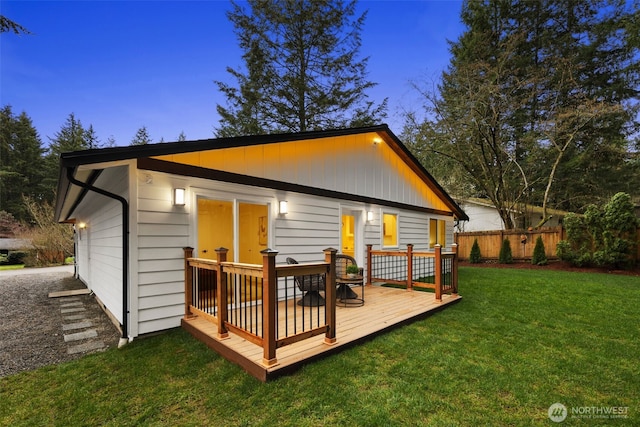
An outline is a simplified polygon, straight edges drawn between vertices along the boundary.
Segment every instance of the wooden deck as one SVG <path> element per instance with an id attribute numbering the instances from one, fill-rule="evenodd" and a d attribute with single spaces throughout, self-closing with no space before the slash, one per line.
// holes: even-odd
<path id="1" fill-rule="evenodd" d="M 195 337 L 230 361 L 234 362 L 261 381 L 266 381 L 299 369 L 303 364 L 334 353 L 374 337 L 388 330 L 427 316 L 461 300 L 459 295 L 442 295 L 442 302 L 437 302 L 433 293 L 391 288 L 378 286 L 366 286 L 365 291 L 365 305 L 360 307 L 336 307 L 336 343 L 329 345 L 324 342 L 324 335 L 319 335 L 294 344 L 277 349 L 277 364 L 268 367 L 263 364 L 263 351 L 261 347 L 231 333 L 227 339 L 221 340 L 217 339 L 217 324 L 198 316 L 182 320 L 182 326 Z M 280 313 L 285 311 L 279 308 Z"/>

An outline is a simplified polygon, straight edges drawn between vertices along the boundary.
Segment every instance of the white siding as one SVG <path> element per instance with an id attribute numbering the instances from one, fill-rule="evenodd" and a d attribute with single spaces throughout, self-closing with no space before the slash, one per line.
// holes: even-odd
<path id="1" fill-rule="evenodd" d="M 174 179 L 164 174 L 151 174 L 144 171 L 138 171 L 137 188 L 137 233 L 136 238 L 138 247 L 135 256 L 137 260 L 137 323 L 137 333 L 142 334 L 179 326 L 181 317 L 184 313 L 184 256 L 183 248 L 190 245 L 189 211 L 186 207 L 172 206 L 172 187 L 184 187 L 184 182 L 179 178 Z"/>
<path id="2" fill-rule="evenodd" d="M 86 228 L 78 231 L 78 245 L 77 249 L 78 265 L 78 275 L 105 305 L 110 312 L 117 318 L 119 322 L 123 324 L 122 299 L 122 205 L 118 201 L 96 193 L 90 190 L 75 211 L 76 224 L 86 223 Z M 127 186 L 128 174 L 126 165 L 105 170 L 93 185 L 97 187 L 127 198 Z"/>

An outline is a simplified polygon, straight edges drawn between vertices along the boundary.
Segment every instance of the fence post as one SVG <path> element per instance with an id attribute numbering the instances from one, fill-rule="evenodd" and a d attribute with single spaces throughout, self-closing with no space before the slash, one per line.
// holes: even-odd
<path id="1" fill-rule="evenodd" d="M 227 261 L 228 248 L 220 247 L 215 250 L 217 258 L 216 283 L 217 303 L 218 335 L 218 339 L 224 339 L 229 337 L 228 331 L 226 327 L 226 323 L 228 319 L 228 311 L 227 307 L 228 301 L 228 296 L 227 277 L 222 264 Z"/>
<path id="2" fill-rule="evenodd" d="M 457 295 L 458 293 L 458 246 L 455 242 L 452 246 L 453 257 L 452 264 L 452 282 L 453 292 L 452 290 L 453 295 Z"/>
<path id="3" fill-rule="evenodd" d="M 267 249 L 261 251 L 263 258 L 263 353 L 263 365 L 270 366 L 277 364 L 276 351 L 276 330 L 277 326 L 276 319 L 277 291 L 277 279 L 275 261 L 278 251 Z"/>
<path id="4" fill-rule="evenodd" d="M 435 247 L 435 295 L 436 301 L 441 302 L 442 300 L 442 272 L 441 253 L 441 249 L 442 249 L 440 244 L 436 244 Z"/>
<path id="5" fill-rule="evenodd" d="M 372 248 L 373 244 L 368 244 L 366 245 L 367 249 L 367 274 L 366 285 L 371 285 L 372 279 Z"/>
<path id="6" fill-rule="evenodd" d="M 326 276 L 325 291 L 325 315 L 328 328 L 325 337 L 324 342 L 327 344 L 334 344 L 336 341 L 336 264 L 336 257 L 337 249 L 331 248 L 324 249 L 325 258 L 325 262 L 329 264 L 329 269 Z"/>
<path id="7" fill-rule="evenodd" d="M 406 285 L 407 290 L 412 290 L 413 286 L 413 244 L 407 244 L 407 287 Z"/>
<path id="8" fill-rule="evenodd" d="M 190 247 L 183 247 L 184 254 L 184 258 L 185 280 L 184 286 L 185 296 L 185 319 L 192 317 L 192 312 L 191 314 L 190 307 L 193 302 L 192 287 L 193 277 L 193 273 L 192 269 L 189 265 L 189 258 L 193 257 L 193 252 L 194 248 Z"/>

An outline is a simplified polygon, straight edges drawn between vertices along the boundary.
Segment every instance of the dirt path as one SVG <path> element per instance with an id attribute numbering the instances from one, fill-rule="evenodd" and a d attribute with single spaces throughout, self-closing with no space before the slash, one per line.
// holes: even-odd
<path id="1" fill-rule="evenodd" d="M 20 372 L 79 358 L 88 353 L 104 350 L 117 345 L 120 334 L 100 307 L 92 295 L 80 295 L 57 298 L 49 298 L 49 292 L 85 288 L 84 284 L 73 277 L 73 267 L 55 267 L 42 269 L 28 269 L 9 271 L 0 271 L 0 378 Z"/>

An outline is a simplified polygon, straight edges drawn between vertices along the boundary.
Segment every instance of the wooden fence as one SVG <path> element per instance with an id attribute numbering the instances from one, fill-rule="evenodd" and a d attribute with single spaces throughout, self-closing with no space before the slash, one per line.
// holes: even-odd
<path id="1" fill-rule="evenodd" d="M 565 233 L 562 226 L 537 229 L 532 231 L 526 230 L 508 230 L 486 231 L 455 233 L 454 239 L 458 246 L 458 255 L 461 260 L 468 260 L 474 240 L 477 238 L 482 258 L 490 260 L 498 259 L 501 246 L 504 239 L 509 239 L 512 251 L 513 259 L 517 261 L 524 261 L 531 260 L 537 237 L 541 236 L 545 247 L 545 251 L 548 259 L 552 260 L 557 259 L 556 249 L 557 243 L 565 238 Z M 636 257 L 636 263 L 640 258 L 640 229 L 638 229 L 637 239 L 638 243 Z"/>

